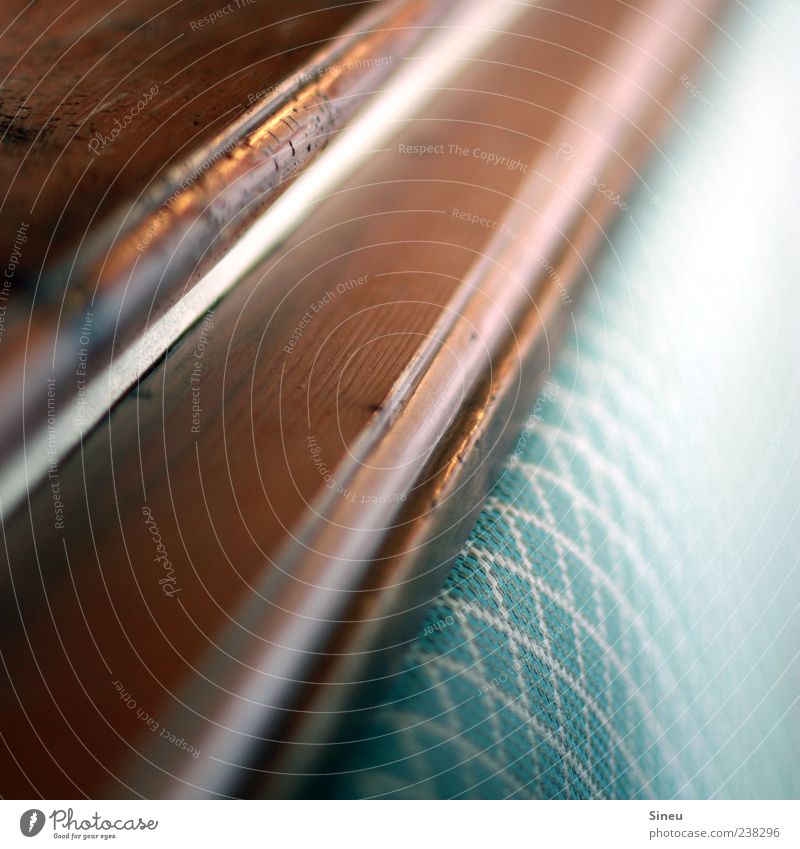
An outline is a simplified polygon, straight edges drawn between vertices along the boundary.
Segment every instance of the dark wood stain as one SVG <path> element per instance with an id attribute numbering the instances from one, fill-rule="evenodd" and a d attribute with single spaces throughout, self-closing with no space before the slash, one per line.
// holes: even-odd
<path id="1" fill-rule="evenodd" d="M 591 86 L 600 59 L 619 44 L 613 30 L 638 14 L 622 3 L 594 4 L 590 13 L 579 0 L 561 0 L 555 8 L 535 8 L 487 54 L 494 62 L 469 64 L 455 85 L 399 131 L 390 150 L 376 155 L 217 307 L 208 328 L 194 328 L 58 472 L 67 516 L 63 532 L 53 532 L 52 491 L 45 484 L 5 532 L 1 640 L 4 664 L 0 721 L 5 736 L 25 758 L 21 767 L 0 753 L 2 795 L 69 797 L 180 794 L 194 762 L 188 754 L 158 740 L 138 714 L 122 702 L 113 682 L 120 681 L 142 711 L 208 755 L 216 725 L 240 700 L 229 695 L 259 675 L 264 652 L 279 645 L 282 625 L 300 610 L 308 589 L 281 558 L 327 488 L 308 441 L 312 437 L 328 469 L 339 470 L 362 435 L 392 440 L 391 421 L 385 419 L 404 369 L 427 349 L 429 337 L 484 260 L 521 262 L 521 248 L 498 249 L 492 228 L 459 220 L 453 209 L 474 211 L 490 221 L 503 221 L 526 183 L 524 173 L 490 165 L 476 157 L 402 155 L 397 144 L 445 144 L 499 152 L 555 175 L 554 151 L 581 86 Z M 393 581 L 413 583 L 419 563 L 409 555 L 420 539 L 435 533 L 433 506 L 445 505 L 468 520 L 491 478 L 483 471 L 467 503 L 451 499 L 463 470 L 476 475 L 476 462 L 497 447 L 499 422 L 508 420 L 519 378 L 520 349 L 542 369 L 542 339 L 564 319 L 551 283 L 543 278 L 529 282 L 544 319 L 533 309 L 507 326 L 491 302 L 473 304 L 509 331 L 505 343 L 488 357 L 430 464 L 408 472 L 413 497 L 393 514 L 394 530 L 377 539 L 370 576 L 333 611 L 317 656 L 297 658 L 291 674 L 298 680 L 289 702 L 264 706 L 265 739 L 250 741 L 260 766 L 270 770 L 288 755 L 280 740 L 295 739 L 306 717 L 292 713 L 301 706 L 319 709 L 318 688 L 303 685 L 358 679 L 359 667 L 342 672 L 340 652 L 364 646 L 371 622 L 397 613 Z M 573 291 L 615 210 L 596 193 L 587 193 L 546 226 L 563 236 L 551 260 Z M 648 80 L 656 96 L 633 129 L 618 115 L 620 151 L 604 160 L 602 175 L 613 185 L 630 186 L 657 129 L 665 125 L 675 80 L 662 66 Z M 172 598 L 165 595 L 143 506 L 151 511 L 181 591 Z M 676 38 L 663 57 L 671 68 L 687 66 L 706 28 L 687 10 L 688 47 Z M 560 189 L 543 178 L 541 204 L 531 209 L 530 233 L 544 226 L 535 216 Z M 242 607 L 256 603 L 264 625 L 256 634 L 243 630 Z M 199 429 L 193 432 L 193 371 L 201 360 Z M 360 563 L 329 562 L 320 582 L 360 568 Z M 291 340 L 310 310 L 314 314 L 293 346 Z M 338 284 L 365 277 L 365 282 L 338 293 Z M 201 359 L 196 353 L 204 331 L 208 342 Z M 231 633 L 239 643 L 232 656 L 227 652 Z M 155 766 L 142 762 L 138 750 L 155 759 Z M 318 312 L 313 305 L 337 292 Z M 254 596 L 266 586 L 282 590 Z"/>
<path id="2" fill-rule="evenodd" d="M 25 262 L 35 267 L 43 262 L 51 238 L 50 253 L 66 251 L 94 223 L 134 198 L 171 165 L 201 146 L 252 105 L 258 94 L 278 84 L 341 29 L 364 5 L 342 1 L 297 0 L 243 5 L 210 25 L 192 28 L 192 24 L 226 5 L 210 0 L 170 3 L 159 0 L 124 1 L 109 15 L 110 5 L 99 0 L 62 1 L 30 4 L 0 40 L 0 67 L 7 70 L 0 94 L 0 136 L 5 144 L 0 162 L 0 183 L 9 193 L 0 212 L 0 245 L 9 244 L 20 220 L 31 221 L 31 237 Z M 132 118 L 116 139 L 94 155 L 88 146 L 97 132 L 108 137 L 118 119 Z M 138 112 L 138 101 L 156 85 L 158 93 Z"/>

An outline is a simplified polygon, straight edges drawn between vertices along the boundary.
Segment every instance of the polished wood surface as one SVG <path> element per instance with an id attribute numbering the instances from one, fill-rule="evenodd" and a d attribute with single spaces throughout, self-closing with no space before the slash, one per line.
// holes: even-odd
<path id="1" fill-rule="evenodd" d="M 246 4 L 201 27 L 196 24 L 219 10 L 211 4 L 124 3 L 110 15 L 103 4 L 82 0 L 52 20 L 40 5 L 13 22 L 0 40 L 4 63 L 12 68 L 3 85 L 3 156 L 0 160 L 0 183 L 5 189 L 0 214 L 0 244 L 12 245 L 21 222 L 25 225 L 25 239 L 4 302 L 0 391 L 10 401 L 0 409 L 0 446 L 4 465 L 42 430 L 38 410 L 46 403 L 48 380 L 57 379 L 61 406 L 76 398 L 82 383 L 97 376 L 190 288 L 329 143 L 354 112 L 366 102 L 425 33 L 453 4 L 448 0 L 391 0 L 387 2 Z M 73 363 L 87 347 L 83 372 L 77 380 Z"/>
<path id="2" fill-rule="evenodd" d="M 323 5 L 313 0 L 244 3 L 210 23 L 206 17 L 227 5 L 210 0 L 170 3 L 159 0 L 139 0 L 111 6 L 98 0 L 22 4 L 13 19 L 7 8 L 0 45 L 0 65 L 3 69 L 0 178 L 5 194 L 0 218 L 0 242 L 5 246 L 21 221 L 29 222 L 31 232 L 19 272 L 32 287 L 43 265 L 52 265 L 52 254 L 70 254 L 77 242 L 106 217 L 127 207 L 161 175 L 212 140 L 332 39 L 366 4 L 334 0 Z"/>
<path id="3" fill-rule="evenodd" d="M 674 123 L 679 74 L 699 61 L 718 3 L 649 2 L 646 7 L 564 1 L 530 8 L 427 107 L 397 129 L 396 134 L 306 220 L 148 374 L 56 474 L 64 527 L 55 530 L 53 479 L 38 489 L 5 530 L 2 642 L 5 676 L 0 727 L 16 753 L 3 752 L 2 793 L 24 796 L 290 794 L 298 790 L 297 774 L 319 769 L 320 744 L 337 738 L 341 711 L 370 697 L 356 683 L 386 671 L 419 622 L 531 401 L 590 260 L 661 133 Z"/>

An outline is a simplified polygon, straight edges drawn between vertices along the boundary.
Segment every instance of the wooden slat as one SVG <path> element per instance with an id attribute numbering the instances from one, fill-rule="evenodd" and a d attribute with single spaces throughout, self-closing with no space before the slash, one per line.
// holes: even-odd
<path id="1" fill-rule="evenodd" d="M 12 69 L 2 93 L 5 120 L 0 175 L 4 198 L 0 213 L 0 243 L 12 245 L 21 222 L 27 226 L 19 260 L 4 300 L 0 392 L 10 401 L 0 409 L 0 498 L 6 515 L 18 505 L 7 484 L 23 446 L 42 432 L 41 408 L 46 402 L 48 379 L 56 379 L 62 408 L 167 309 L 176 303 L 330 142 L 355 111 L 397 70 L 401 59 L 451 6 L 450 0 L 391 0 L 379 3 L 333 3 L 320 10 L 312 3 L 272 5 L 266 18 L 263 3 L 245 5 L 207 26 L 191 27 L 219 6 L 210 4 L 124 4 L 110 16 L 104 4 L 82 0 L 47 29 L 51 17 L 38 6 L 18 20 L 0 41 L 3 59 Z M 83 372 L 77 377 L 74 364 L 85 348 Z M 125 125 L 112 142 L 111 133 L 120 117 Z"/>
<path id="2" fill-rule="evenodd" d="M 336 712 L 369 698 L 356 683 L 391 666 L 394 648 L 409 639 L 461 541 L 548 363 L 560 327 L 568 320 L 586 264 L 620 206 L 595 188 L 599 181 L 625 196 L 660 133 L 675 120 L 672 109 L 682 72 L 698 61 L 717 3 L 592 4 L 565 0 L 531 9 L 429 106 L 398 128 L 395 136 L 224 299 L 207 321 L 188 334 L 57 473 L 65 527 L 54 533 L 53 488 L 41 487 L 4 534 L 9 569 L 0 639 L 7 676 L 0 725 L 18 760 L 4 759 L 0 791 L 22 795 L 177 795 L 297 792 L 298 783 L 283 775 L 318 770 L 320 745 L 341 733 Z M 502 167 L 472 154 L 475 150 L 506 157 L 522 167 Z M 154 560 L 153 522 L 171 569 Z M 200 752 L 198 757 L 160 736 L 164 728 Z M 569 161 L 560 145 L 571 145 L 581 156 Z M 422 157 L 407 150 L 420 145 L 434 148 Z"/>

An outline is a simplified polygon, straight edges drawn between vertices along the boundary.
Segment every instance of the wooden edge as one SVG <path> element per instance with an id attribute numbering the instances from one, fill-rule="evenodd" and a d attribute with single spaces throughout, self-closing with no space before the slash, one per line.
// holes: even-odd
<path id="1" fill-rule="evenodd" d="M 259 634 L 261 644 L 273 646 L 248 660 L 258 671 L 248 698 L 272 708 L 252 712 L 252 725 L 238 712 L 235 734 L 221 730 L 215 745 L 231 752 L 231 761 L 219 766 L 215 780 L 236 795 L 292 796 L 308 788 L 310 777 L 336 765 L 326 745 L 351 736 L 374 688 L 374 677 L 383 680 L 416 628 L 466 535 L 550 368 L 551 358 L 591 258 L 613 218 L 614 208 L 598 193 L 594 182 L 629 188 L 668 127 L 669 106 L 683 98 L 678 72 L 696 64 L 721 4 L 709 0 L 690 17 L 682 4 L 660 0 L 647 18 L 631 13 L 625 35 L 630 49 L 622 59 L 615 43 L 607 73 L 573 104 L 552 139 L 553 146 L 570 145 L 583 152 L 579 168 L 565 159 L 542 158 L 509 208 L 502 229 L 522 236 L 512 244 L 499 237 L 475 266 L 421 352 L 398 379 L 393 392 L 333 476 L 347 488 L 364 494 L 408 493 L 406 500 L 354 506 L 323 491 L 276 557 L 281 574 L 271 574 L 259 594 L 261 598 L 291 599 L 292 617 L 264 619 L 263 605 L 249 600 L 234 618 L 236 625 L 221 645 L 233 653 L 242 652 L 241 631 Z M 206 785 L 207 777 L 188 773 L 174 792 Z M 614 118 L 598 124 L 596 100 L 613 104 Z M 440 355 L 446 346 L 463 365 L 456 381 L 451 358 Z M 535 256 L 559 257 L 545 274 Z M 451 387 L 461 381 L 468 389 L 459 401 Z M 429 446 L 424 463 L 418 462 L 420 445 Z M 296 618 L 304 622 L 303 634 L 296 633 Z M 267 740 L 258 751 L 251 739 Z M 664 67 L 673 69 L 665 83 Z"/>
<path id="2" fill-rule="evenodd" d="M 23 321 L 9 322 L 0 377 L 0 392 L 6 400 L 0 412 L 0 511 L 7 520 L 21 504 L 23 464 L 29 488 L 44 471 L 22 461 L 23 444 L 41 441 L 46 429 L 39 412 L 45 405 L 49 378 L 59 382 L 61 406 L 86 395 L 87 385 L 105 378 L 104 370 L 174 306 L 215 266 L 257 220 L 321 154 L 353 116 L 402 65 L 402 60 L 452 11 L 453 1 L 390 0 L 367 9 L 335 40 L 202 148 L 160 178 L 134 205 L 89 234 L 76 257 L 45 272 L 33 334 Z M 73 450 L 78 440 L 74 434 L 59 441 L 59 460 Z M 83 436 L 98 418 L 91 416 L 76 429 Z M 59 293 L 66 287 L 66 300 L 49 302 L 47 292 Z M 76 379 L 75 364 L 79 359 L 86 364 Z M 107 390 L 102 406 L 114 403 Z M 135 381 L 126 377 L 124 390 Z M 114 382 L 116 395 L 124 391 Z"/>
<path id="3" fill-rule="evenodd" d="M 353 736 L 353 718 L 374 703 L 370 678 L 385 678 L 403 645 L 410 639 L 460 545 L 548 369 L 552 351 L 592 255 L 616 209 L 596 190 L 598 180 L 621 188 L 635 181 L 640 167 L 673 117 L 667 105 L 682 92 L 679 74 L 694 63 L 711 25 L 701 14 L 714 12 L 719 4 L 709 0 L 691 18 L 684 4 L 657 0 L 647 17 L 629 9 L 625 38 L 597 34 L 597 51 L 615 50 L 603 71 L 582 82 L 588 89 L 570 103 L 546 140 L 549 155 L 542 155 L 497 220 L 518 239 L 495 239 L 476 257 L 424 343 L 409 361 L 401 363 L 388 396 L 347 446 L 348 455 L 335 469 L 336 478 L 351 489 L 377 498 L 356 510 L 346 500 L 331 498 L 321 485 L 306 512 L 270 555 L 255 584 L 213 635 L 215 654 L 198 660 L 192 680 L 181 680 L 169 694 L 175 713 L 158 717 L 163 726 L 222 756 L 193 760 L 180 751 L 166 751 L 146 729 L 134 740 L 112 726 L 105 732 L 115 760 L 93 765 L 85 786 L 96 789 L 110 775 L 153 796 L 240 795 L 293 795 L 306 785 L 307 775 L 329 769 L 326 744 Z M 213 682 L 218 700 L 191 699 L 192 692 Z M 578 162 L 553 154 L 562 144 L 582 151 Z M 187 705 L 202 704 L 208 723 L 200 728 Z M 24 676 L 24 650 L 15 657 L 15 671 Z M 379 496 L 403 492 L 404 500 L 381 501 Z M 552 272 L 544 272 L 538 256 L 550 257 Z M 443 353 L 457 351 L 458 369 Z M 596 111 L 598 99 L 614 108 Z M 90 573 L 94 562 L 74 566 Z M 452 391 L 456 377 L 463 391 Z"/>

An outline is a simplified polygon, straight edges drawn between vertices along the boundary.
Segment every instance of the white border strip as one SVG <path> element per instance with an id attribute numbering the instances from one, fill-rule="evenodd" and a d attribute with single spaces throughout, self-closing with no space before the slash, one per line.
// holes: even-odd
<path id="1" fill-rule="evenodd" d="M 158 847 L 279 846 L 346 846 L 397 849 L 420 845 L 470 847 L 530 845 L 535 846 L 590 846 L 599 849 L 641 849 L 645 847 L 785 847 L 796 846 L 800 824 L 800 805 L 795 801 L 703 800 L 639 801 L 522 801 L 510 804 L 498 799 L 453 807 L 449 801 L 293 801 L 90 801 L 82 799 L 50 802 L 40 800 L 0 801 L 0 832 L 6 847 L 34 847 L 25 831 L 32 827 L 50 847 L 54 838 L 66 838 L 65 845 L 85 844 L 83 838 L 119 837 L 109 845 Z"/>

